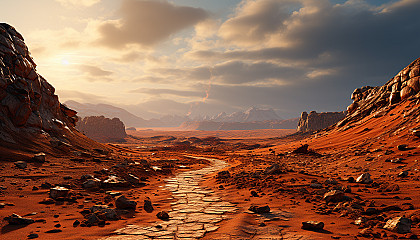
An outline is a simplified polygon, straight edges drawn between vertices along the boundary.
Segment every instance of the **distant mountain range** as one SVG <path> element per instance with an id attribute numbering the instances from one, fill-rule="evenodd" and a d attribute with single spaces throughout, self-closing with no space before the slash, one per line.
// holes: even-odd
<path id="1" fill-rule="evenodd" d="M 214 117 L 210 119 L 211 121 L 222 122 L 241 122 L 239 123 L 250 122 L 262 121 L 273 120 L 282 120 L 275 112 L 273 109 L 261 109 L 254 107 L 253 107 L 243 112 L 235 112 L 229 115 L 224 112 L 221 113 Z"/>
<path id="2" fill-rule="evenodd" d="M 186 116 L 170 115 L 166 115 L 159 118 L 154 118 L 147 120 L 141 117 L 135 115 L 124 109 L 107 104 L 99 104 L 81 103 L 74 101 L 66 101 L 65 105 L 77 111 L 79 117 L 96 116 L 103 116 L 109 118 L 118 118 L 124 123 L 126 127 L 136 127 L 140 128 L 151 127 L 179 127 L 190 130 L 239 130 L 262 129 L 295 129 L 297 126 L 298 119 L 283 120 L 277 115 L 273 109 L 262 109 L 254 107 L 242 112 L 240 111 L 229 114 L 223 112 L 212 117 L 197 118 L 193 120 Z"/>

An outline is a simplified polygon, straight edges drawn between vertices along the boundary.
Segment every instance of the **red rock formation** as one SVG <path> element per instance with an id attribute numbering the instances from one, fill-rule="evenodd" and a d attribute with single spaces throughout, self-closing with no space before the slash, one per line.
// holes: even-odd
<path id="1" fill-rule="evenodd" d="M 84 118 L 78 122 L 76 128 L 90 138 L 97 141 L 102 142 L 119 142 L 124 141 L 124 138 L 128 136 L 126 135 L 124 123 L 117 118 L 110 119 L 103 116 L 90 116 Z"/>
<path id="2" fill-rule="evenodd" d="M 307 112 L 302 112 L 297 128 L 297 131 L 303 132 L 307 132 L 319 130 L 323 129 L 335 124 L 341 120 L 346 116 L 346 112 L 345 111 L 341 112 L 326 112 L 318 113 L 314 111 L 311 111 L 308 116 Z"/>
<path id="3" fill-rule="evenodd" d="M 356 89 L 352 94 L 351 98 L 354 102 L 347 108 L 349 114 L 337 125 L 340 127 L 352 122 L 358 121 L 371 114 L 375 117 L 379 117 L 385 115 L 389 110 L 402 101 L 418 98 L 420 89 L 420 58 L 419 58 L 400 71 L 396 76 L 392 78 L 383 86 L 372 87 L 368 86 Z"/>
<path id="4" fill-rule="evenodd" d="M 9 156 L 5 159 L 10 159 L 16 157 L 21 160 L 23 156 L 29 157 L 31 153 L 42 151 L 51 154 L 66 154 L 70 151 L 75 150 L 79 151 L 106 147 L 89 139 L 81 134 L 74 128 L 77 120 L 76 111 L 70 109 L 60 103 L 53 87 L 40 75 L 36 72 L 36 65 L 30 54 L 22 36 L 11 26 L 5 23 L 0 23 L 0 156 Z"/>
<path id="5" fill-rule="evenodd" d="M 1 122 L 0 127 L 0 141 L 4 141 L 10 143 L 16 143 L 25 138 L 33 138 L 40 134 L 49 137 L 56 137 L 60 138 L 64 135 L 71 134 L 71 130 L 77 121 L 76 112 L 62 105 L 58 100 L 54 87 L 49 84 L 36 70 L 36 65 L 30 54 L 22 36 L 11 26 L 4 23 L 0 23 L 0 118 Z"/>

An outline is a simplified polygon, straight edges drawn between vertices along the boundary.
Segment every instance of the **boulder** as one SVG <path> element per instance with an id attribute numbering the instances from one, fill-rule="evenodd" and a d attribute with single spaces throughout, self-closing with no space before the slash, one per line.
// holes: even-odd
<path id="1" fill-rule="evenodd" d="M 281 173 L 282 172 L 279 164 L 275 163 L 276 164 L 273 164 L 265 169 L 264 173 L 267 175 L 276 174 Z"/>
<path id="2" fill-rule="evenodd" d="M 324 194 L 323 199 L 327 202 L 338 202 L 343 200 L 344 198 L 344 192 L 343 192 L 339 190 L 332 190 Z"/>
<path id="3" fill-rule="evenodd" d="M 149 213 L 153 212 L 154 209 L 151 201 L 150 198 L 147 197 L 144 201 L 144 204 L 143 209 L 147 212 Z"/>
<path id="4" fill-rule="evenodd" d="M 17 168 L 21 169 L 25 169 L 27 166 L 27 162 L 23 161 L 16 161 L 18 162 L 14 162 L 14 164 Z"/>
<path id="5" fill-rule="evenodd" d="M 31 224 L 35 222 L 33 219 L 28 218 L 24 218 L 14 213 L 13 214 L 9 216 L 4 218 L 10 225 L 26 225 Z"/>
<path id="6" fill-rule="evenodd" d="M 134 209 L 135 211 L 137 203 L 126 198 L 126 197 L 122 195 L 118 197 L 117 197 L 115 201 L 115 205 L 117 209 Z"/>
<path id="7" fill-rule="evenodd" d="M 396 217 L 388 220 L 383 228 L 388 230 L 402 234 L 411 232 L 411 220 L 407 218 L 403 217 Z"/>
<path id="8" fill-rule="evenodd" d="M 313 221 L 304 221 L 306 222 L 302 222 L 302 226 L 301 228 L 305 230 L 318 231 L 323 230 L 324 226 L 324 224 L 323 222 Z"/>
<path id="9" fill-rule="evenodd" d="M 42 153 L 35 154 L 32 159 L 33 159 L 33 161 L 42 163 L 45 162 L 46 158 L 46 154 L 41 152 Z"/>
<path id="10" fill-rule="evenodd" d="M 157 214 L 156 216 L 160 219 L 163 220 L 167 220 L 169 219 L 169 215 L 166 211 L 162 211 L 158 213 Z"/>
<path id="11" fill-rule="evenodd" d="M 268 213 L 271 211 L 270 207 L 268 205 L 262 206 L 257 206 L 253 205 L 248 209 L 251 211 L 259 214 Z"/>
<path id="12" fill-rule="evenodd" d="M 92 178 L 94 179 L 88 179 L 87 181 L 83 182 L 82 187 L 86 189 L 95 188 L 99 188 L 101 185 L 101 180 L 96 178 Z"/>
<path id="13" fill-rule="evenodd" d="M 70 190 L 64 187 L 56 186 L 58 187 L 51 188 L 49 194 L 49 195 L 52 199 L 65 198 L 67 197 L 70 191 Z"/>
<path id="14" fill-rule="evenodd" d="M 360 175 L 356 180 L 357 183 L 368 184 L 373 183 L 373 179 L 372 181 L 371 176 L 369 173 L 364 173 Z"/>

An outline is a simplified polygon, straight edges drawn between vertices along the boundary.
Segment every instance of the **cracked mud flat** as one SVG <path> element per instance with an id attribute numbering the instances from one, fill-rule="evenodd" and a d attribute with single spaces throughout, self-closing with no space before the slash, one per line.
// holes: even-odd
<path id="1" fill-rule="evenodd" d="M 150 226 L 130 225 L 115 231 L 117 235 L 101 239 L 103 240 L 112 240 L 149 239 L 198 239 L 203 237 L 207 232 L 211 232 L 218 229 L 217 223 L 228 218 L 225 214 L 234 212 L 238 209 L 231 203 L 222 201 L 220 197 L 213 191 L 208 188 L 199 186 L 200 182 L 208 178 L 210 174 L 217 172 L 224 168 L 228 167 L 228 164 L 224 161 L 216 159 L 199 157 L 194 158 L 207 160 L 211 162 L 210 166 L 201 169 L 181 173 L 174 177 L 167 179 L 164 187 L 170 191 L 176 201 L 172 203 L 171 210 L 169 213 L 170 219 L 167 221 L 158 221 Z"/>

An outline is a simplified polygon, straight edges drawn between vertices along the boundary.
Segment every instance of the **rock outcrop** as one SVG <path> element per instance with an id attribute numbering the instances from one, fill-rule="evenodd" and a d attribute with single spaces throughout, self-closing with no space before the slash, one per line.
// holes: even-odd
<path id="1" fill-rule="evenodd" d="M 91 117 L 86 117 L 80 120 L 77 124 L 76 128 L 90 138 L 97 141 L 102 142 L 119 142 L 124 141 L 124 138 L 127 137 L 124 124 L 120 119 L 116 118 L 110 119 L 103 116 L 89 116 Z"/>
<path id="2" fill-rule="evenodd" d="M 302 132 L 308 132 L 320 130 L 328 127 L 335 124 L 341 120 L 346 116 L 346 111 L 340 112 L 326 112 L 318 113 L 315 111 L 311 111 L 308 115 L 307 112 L 302 112 L 301 117 L 298 122 L 297 131 Z"/>
<path id="3" fill-rule="evenodd" d="M 74 127 L 77 120 L 76 112 L 68 108 L 60 103 L 53 86 L 48 83 L 36 70 L 36 64 L 32 58 L 21 34 L 16 31 L 13 27 L 5 23 L 0 23 L 0 139 L 1 145 L 7 149 L 11 148 L 45 148 L 45 145 L 50 145 L 59 142 L 71 147 L 72 141 L 71 137 L 79 133 L 74 131 Z M 44 146 L 40 147 L 41 141 Z"/>
<path id="4" fill-rule="evenodd" d="M 420 86 L 420 58 L 419 58 L 400 71 L 396 76 L 392 78 L 384 85 L 375 87 L 367 86 L 354 90 L 351 96 L 353 103 L 347 108 L 348 114 L 342 121 L 337 124 L 339 128 L 353 122 L 359 121 L 365 117 L 371 115 L 376 118 L 386 115 L 387 111 L 404 100 L 410 100 L 411 97 L 414 100 L 419 98 Z M 408 118 L 408 114 L 404 114 L 404 118 Z M 416 113 L 415 109 L 409 113 Z"/>

